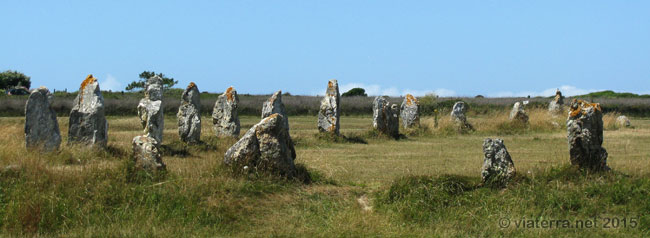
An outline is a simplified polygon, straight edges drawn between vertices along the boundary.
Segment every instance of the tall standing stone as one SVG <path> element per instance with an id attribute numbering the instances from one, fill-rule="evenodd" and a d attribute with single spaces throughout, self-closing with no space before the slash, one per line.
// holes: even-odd
<path id="1" fill-rule="evenodd" d="M 158 147 L 158 142 L 154 139 L 150 137 L 146 136 L 135 136 L 132 141 L 132 160 L 134 164 L 134 170 L 139 171 L 141 170 L 150 173 L 154 173 L 165 170 L 166 167 L 162 160 L 161 154 Z"/>
<path id="2" fill-rule="evenodd" d="M 91 74 L 82 82 L 69 117 L 68 143 L 78 142 L 90 145 L 97 145 L 102 147 L 106 146 L 108 139 L 108 123 L 105 117 L 104 100 L 97 80 Z"/>
<path id="3" fill-rule="evenodd" d="M 260 172 L 274 174 L 293 178 L 296 174 L 296 168 L 294 162 L 296 155 L 295 149 L 289 133 L 289 128 L 286 128 L 285 117 L 279 113 L 274 113 L 249 129 L 243 137 L 230 148 L 226 152 L 224 156 L 224 163 L 229 166 L 237 173 L 255 173 Z"/>
<path id="4" fill-rule="evenodd" d="M 319 131 L 333 133 L 339 136 L 340 124 L 339 120 L 340 116 L 340 95 L 337 80 L 330 80 L 327 87 L 326 94 L 322 100 L 321 103 L 318 116 L 318 127 Z"/>
<path id="5" fill-rule="evenodd" d="M 46 87 L 40 87 L 40 88 L 32 90 L 25 107 L 25 132 L 26 148 L 39 148 L 45 151 L 53 151 L 59 148 L 61 141 L 61 137 L 56 115 L 56 113 L 51 106 L 52 95 Z"/>
<path id="6" fill-rule="evenodd" d="M 237 110 L 239 101 L 238 97 L 237 92 L 233 87 L 229 87 L 225 92 L 218 97 L 216 101 L 214 106 L 212 115 L 213 123 L 213 127 L 217 136 L 220 137 L 238 137 L 240 133 L 240 123 Z"/>
<path id="7" fill-rule="evenodd" d="M 374 99 L 373 104 L 373 128 L 377 130 L 381 133 L 387 135 L 397 138 L 399 137 L 399 107 L 395 104 L 391 105 L 384 96 L 379 96 Z"/>
<path id="8" fill-rule="evenodd" d="M 571 103 L 567 123 L 568 140 L 571 164 L 584 168 L 594 170 L 609 170 L 607 163 L 608 152 L 602 147 L 603 139 L 603 130 L 602 109 L 598 103 L 591 103 L 581 100 L 574 99 Z"/>
<path id="9" fill-rule="evenodd" d="M 494 139 L 486 138 L 483 143 L 484 159 L 484 163 L 482 169 L 482 182 L 485 184 L 505 186 L 513 177 L 516 171 L 510 155 L 501 139 Z"/>
<path id="10" fill-rule="evenodd" d="M 408 128 L 415 126 L 419 126 L 420 122 L 419 111 L 419 102 L 414 96 L 410 94 L 406 94 L 405 98 L 401 105 L 400 115 L 401 115 L 403 127 Z"/>
<path id="11" fill-rule="evenodd" d="M 556 94 L 554 98 L 549 104 L 549 111 L 555 113 L 559 113 L 562 111 L 564 103 L 564 96 L 562 96 L 562 94 L 558 88 L 556 91 Z"/>
<path id="12" fill-rule="evenodd" d="M 459 131 L 472 130 L 473 130 L 473 126 L 468 122 L 465 114 L 467 110 L 467 108 L 464 102 L 463 101 L 459 101 L 454 104 L 450 117 L 451 115 L 451 120 L 455 123 L 459 130 Z"/>
<path id="13" fill-rule="evenodd" d="M 263 103 L 262 114 L 261 118 L 263 119 L 270 116 L 271 115 L 277 113 L 283 116 L 283 121 L 285 124 L 285 128 L 289 128 L 289 124 L 288 117 L 285 110 L 285 107 L 282 101 L 282 90 L 275 92 L 268 100 Z"/>
<path id="14" fill-rule="evenodd" d="M 197 143 L 200 141 L 201 129 L 201 118 L 200 109 L 201 105 L 200 100 L 200 93 L 197 86 L 194 82 L 191 82 L 182 93 L 181 102 L 177 115 L 178 121 L 178 129 L 180 138 L 183 142 L 192 143 Z"/>
<path id="15" fill-rule="evenodd" d="M 513 121 L 517 121 L 523 123 L 528 123 L 529 118 L 524 109 L 524 104 L 520 102 L 516 102 L 513 106 L 509 116 L 509 120 Z"/>
<path id="16" fill-rule="evenodd" d="M 146 135 L 156 140 L 160 144 L 162 143 L 164 124 L 163 110 L 162 106 L 163 88 L 162 79 L 157 75 L 148 79 L 145 83 L 145 98 L 141 99 L 137 107 L 140 120 Z"/>
<path id="17" fill-rule="evenodd" d="M 631 123 L 627 116 L 622 115 L 616 118 L 616 124 L 620 127 L 631 127 Z"/>

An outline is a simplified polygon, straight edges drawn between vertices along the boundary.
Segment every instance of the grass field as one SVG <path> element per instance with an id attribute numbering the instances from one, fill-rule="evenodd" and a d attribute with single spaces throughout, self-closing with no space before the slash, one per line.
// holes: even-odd
<path id="1" fill-rule="evenodd" d="M 151 181 L 127 182 L 126 173 L 132 138 L 142 133 L 137 117 L 109 117 L 109 147 L 105 150 L 95 150 L 66 145 L 68 118 L 58 118 L 64 142 L 59 152 L 44 154 L 24 149 L 23 117 L 0 117 L 0 168 L 5 168 L 0 173 L 0 218 L 2 233 L 8 236 L 47 236 L 84 237 L 88 236 L 169 237 L 203 236 L 272 237 L 314 236 L 319 237 L 543 237 L 649 237 L 650 231 L 650 119 L 632 118 L 633 128 L 606 127 L 604 147 L 609 151 L 608 163 L 614 172 L 595 174 L 576 170 L 569 165 L 566 129 L 552 126 L 551 121 L 564 125 L 564 117 L 550 118 L 542 112 L 531 112 L 531 126 L 523 127 L 507 123 L 504 115 L 488 114 L 469 119 L 478 131 L 462 134 L 452 131 L 446 115 L 441 117 L 439 128 L 434 128 L 433 117 L 422 118 L 423 129 L 405 132 L 407 139 L 393 140 L 371 135 L 371 116 L 341 117 L 342 134 L 358 140 L 337 142 L 317 136 L 316 116 L 291 116 L 289 120 L 297 151 L 296 163 L 304 165 L 312 175 L 312 184 L 263 177 L 235 178 L 221 164 L 224 152 L 236 140 L 214 138 L 209 117 L 203 117 L 203 145 L 187 146 L 179 141 L 174 117 L 165 118 L 164 151 L 163 159 L 169 172 L 165 178 Z M 504 190 L 478 187 L 483 159 L 482 144 L 486 137 L 503 138 L 519 174 Z M 597 220 L 599 228 L 517 228 L 514 223 L 524 218 L 530 220 Z M 259 121 L 259 117 L 241 117 L 242 133 Z M 625 220 L 626 224 L 603 229 L 608 219 Z M 511 222 L 505 229 L 499 226 L 506 218 Z M 612 124 L 612 116 L 606 117 L 606 123 Z"/>

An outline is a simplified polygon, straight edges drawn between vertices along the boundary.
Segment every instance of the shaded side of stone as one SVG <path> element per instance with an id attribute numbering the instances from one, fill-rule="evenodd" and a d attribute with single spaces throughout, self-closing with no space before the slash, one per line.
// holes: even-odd
<path id="1" fill-rule="evenodd" d="M 52 151 L 56 150 L 60 147 L 61 137 L 56 115 L 55 111 L 51 108 L 51 101 L 52 95 L 47 88 L 41 86 L 40 88 L 32 90 L 25 106 L 25 125 L 24 129 L 25 133 L 25 144 L 27 148 L 38 148 L 44 151 Z"/>
<path id="2" fill-rule="evenodd" d="M 282 90 L 275 92 L 268 100 L 263 103 L 262 114 L 261 119 L 268 117 L 273 114 L 277 113 L 283 116 L 285 118 L 283 119 L 286 128 L 289 128 L 289 122 L 288 117 L 286 113 L 285 106 L 282 101 Z"/>
<path id="3" fill-rule="evenodd" d="M 373 102 L 373 128 L 383 134 L 391 136 L 396 138 L 399 137 L 399 107 L 395 104 L 390 105 L 386 98 L 382 96 L 377 96 Z"/>

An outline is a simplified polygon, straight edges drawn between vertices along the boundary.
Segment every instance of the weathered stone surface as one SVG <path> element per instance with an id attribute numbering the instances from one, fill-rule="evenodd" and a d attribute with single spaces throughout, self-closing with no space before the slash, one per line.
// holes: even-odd
<path id="1" fill-rule="evenodd" d="M 399 137 L 399 107 L 395 104 L 390 105 L 384 96 L 379 96 L 374 99 L 373 104 L 373 127 L 381 133 L 391 136 L 396 138 Z"/>
<path id="2" fill-rule="evenodd" d="M 619 127 L 631 127 L 631 123 L 627 116 L 622 115 L 618 117 L 617 116 L 616 122 Z"/>
<path id="3" fill-rule="evenodd" d="M 177 114 L 178 122 L 178 130 L 180 138 L 183 142 L 192 143 L 197 143 L 200 141 L 201 129 L 201 118 L 200 109 L 201 105 L 200 100 L 200 93 L 195 83 L 191 82 L 183 92 L 180 106 Z"/>
<path id="4" fill-rule="evenodd" d="M 224 164 L 231 166 L 236 173 L 247 173 L 251 172 L 255 173 L 259 172 L 279 175 L 288 177 L 292 177 L 296 175 L 296 170 L 294 162 L 296 154 L 292 140 L 285 122 L 285 117 L 278 113 L 274 113 L 257 124 L 252 127 L 239 141 L 226 151 L 224 158 Z"/>
<path id="5" fill-rule="evenodd" d="M 326 94 L 322 100 L 321 103 L 318 116 L 318 127 L 319 131 L 333 133 L 339 136 L 340 124 L 340 107 L 339 109 L 340 101 L 340 97 L 338 85 L 337 80 L 330 80 L 327 87 Z"/>
<path id="6" fill-rule="evenodd" d="M 558 113 L 562 112 L 564 103 L 564 96 L 562 96 L 562 94 L 559 89 L 557 89 L 555 98 L 549 103 L 549 111 L 554 113 Z"/>
<path id="7" fill-rule="evenodd" d="M 465 114 L 467 110 L 467 108 L 464 102 L 460 101 L 459 101 L 454 104 L 452 111 L 450 115 L 451 116 L 451 120 L 455 123 L 459 130 L 463 131 L 466 130 L 473 130 L 473 126 L 468 122 Z"/>
<path id="8" fill-rule="evenodd" d="M 524 123 L 528 123 L 529 118 L 524 109 L 524 104 L 520 102 L 516 102 L 513 107 L 511 111 L 509 116 L 509 120 L 514 121 L 518 121 Z"/>
<path id="9" fill-rule="evenodd" d="M 98 80 L 91 75 L 88 75 L 81 85 L 77 96 L 74 101 L 74 105 L 70 113 L 69 122 L 68 143 L 72 143 L 77 142 L 89 145 L 95 145 L 105 147 L 108 140 L 108 123 L 105 117 L 104 100 L 100 90 Z"/>
<path id="10" fill-rule="evenodd" d="M 591 103 L 581 100 L 574 99 L 571 103 L 567 123 L 568 140 L 571 163 L 580 167 L 593 170 L 608 170 L 607 162 L 608 152 L 602 147 L 603 139 L 603 130 L 602 111 L 599 103 Z"/>
<path id="11" fill-rule="evenodd" d="M 415 97 L 410 94 L 406 94 L 405 98 L 401 105 L 400 115 L 401 115 L 403 127 L 408 128 L 415 126 L 419 126 L 420 122 L 419 111 L 419 101 Z"/>
<path id="12" fill-rule="evenodd" d="M 268 100 L 264 102 L 262 110 L 262 114 L 261 118 L 263 119 L 270 116 L 271 115 L 277 113 L 283 116 L 285 125 L 284 127 L 288 129 L 289 127 L 289 122 L 288 117 L 285 110 L 285 107 L 282 101 L 282 90 L 275 92 Z"/>
<path id="13" fill-rule="evenodd" d="M 494 139 L 486 138 L 483 143 L 484 161 L 482 169 L 482 182 L 485 184 L 505 186 L 513 177 L 516 171 L 512 160 L 502 140 L 500 139 Z"/>
<path id="14" fill-rule="evenodd" d="M 240 123 L 237 110 L 239 101 L 238 97 L 237 92 L 233 87 L 229 87 L 224 93 L 220 95 L 216 101 L 214 106 L 212 115 L 213 123 L 213 127 L 217 136 L 220 137 L 238 137 L 240 133 Z"/>
<path id="15" fill-rule="evenodd" d="M 141 99 L 137 107 L 140 120 L 146 135 L 156 140 L 160 144 L 163 138 L 164 121 L 162 103 L 162 79 L 157 75 L 147 79 L 145 86 L 145 98 Z"/>
<path id="16" fill-rule="evenodd" d="M 47 88 L 42 87 L 32 90 L 25 107 L 25 132 L 26 148 L 34 148 L 38 147 L 45 151 L 51 151 L 56 150 L 59 148 L 61 141 L 61 137 L 55 111 L 51 107 L 51 101 L 52 95 Z"/>
<path id="17" fill-rule="evenodd" d="M 150 137 L 146 136 L 137 136 L 133 138 L 132 145 L 132 159 L 134 163 L 135 170 L 143 170 L 149 172 L 155 172 L 165 170 L 166 167 L 162 160 L 160 152 L 158 146 L 158 142 L 154 139 Z"/>

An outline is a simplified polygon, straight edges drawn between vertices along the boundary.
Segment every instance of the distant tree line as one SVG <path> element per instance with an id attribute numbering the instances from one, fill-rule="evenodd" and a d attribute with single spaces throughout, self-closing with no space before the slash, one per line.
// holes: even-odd
<path id="1" fill-rule="evenodd" d="M 17 71 L 8 70 L 1 73 L 0 74 L 0 89 L 11 89 L 17 87 L 23 87 L 30 88 L 31 84 L 30 77 L 22 73 Z"/>
<path id="2" fill-rule="evenodd" d="M 156 75 L 162 78 L 163 86 L 166 90 L 167 89 L 171 88 L 179 82 L 173 78 L 167 77 L 162 73 L 157 74 L 153 71 L 143 71 L 139 76 L 140 80 L 129 83 L 125 89 L 129 91 L 137 89 L 144 89 L 146 80 Z"/>

